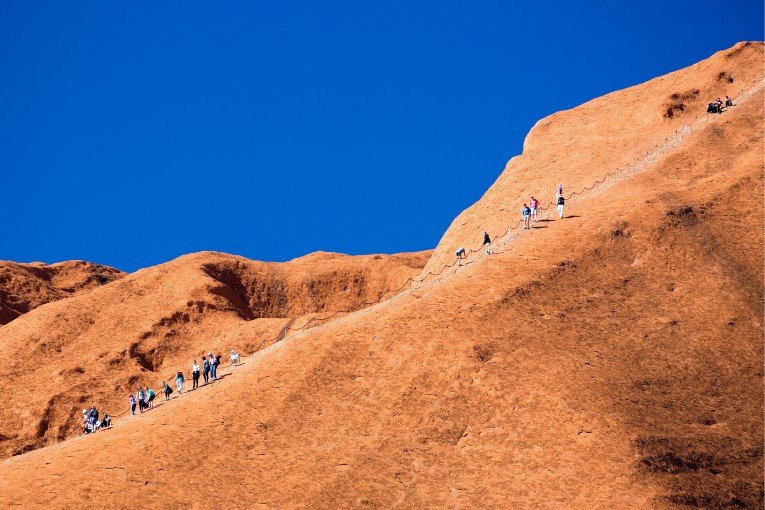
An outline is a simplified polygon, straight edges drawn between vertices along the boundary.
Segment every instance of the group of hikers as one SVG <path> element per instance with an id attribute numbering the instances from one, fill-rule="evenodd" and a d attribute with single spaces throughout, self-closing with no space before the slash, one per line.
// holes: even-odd
<path id="1" fill-rule="evenodd" d="M 531 229 L 531 222 L 536 223 L 539 210 L 540 210 L 540 202 L 532 195 L 529 202 L 523 204 L 521 213 L 522 217 L 523 229 Z M 563 219 L 564 213 L 565 199 L 563 195 L 563 185 L 561 182 L 557 188 L 555 202 L 557 205 L 557 211 L 560 219 Z M 491 255 L 491 245 L 492 241 L 488 231 L 483 231 L 483 243 L 486 255 Z M 467 257 L 465 248 L 461 246 L 457 249 L 456 254 L 458 266 L 462 266 L 462 260 Z"/>
<path id="2" fill-rule="evenodd" d="M 206 356 L 201 357 L 201 365 L 194 359 L 191 366 L 192 380 L 192 390 L 199 387 L 200 372 L 203 378 L 203 385 L 218 379 L 218 367 L 222 358 L 221 354 L 216 355 L 211 352 Z M 129 394 L 129 402 L 131 415 L 153 409 L 156 393 L 152 388 L 139 386 L 135 394 Z M 111 417 L 105 413 L 102 420 L 98 420 L 99 414 L 94 403 L 90 410 L 82 409 L 83 418 L 82 425 L 84 434 L 95 432 L 103 428 L 109 428 L 112 424 Z M 175 376 L 176 385 L 179 395 L 185 390 L 185 380 L 184 372 L 180 371 Z M 162 391 L 165 401 L 170 400 L 170 395 L 175 391 L 166 381 L 162 381 Z M 241 356 L 233 349 L 230 358 L 232 366 L 241 365 Z"/>
<path id="3" fill-rule="evenodd" d="M 135 396 L 131 394 L 129 397 L 131 412 L 131 414 L 135 415 L 136 406 L 137 404 L 140 414 L 145 410 L 152 409 L 154 405 L 153 402 L 156 395 L 155 391 L 148 387 L 143 388 L 139 386 Z"/>
<path id="4" fill-rule="evenodd" d="M 99 413 L 94 403 L 90 409 L 83 409 L 82 412 L 83 419 L 82 420 L 83 433 L 86 434 L 94 433 L 102 429 L 111 427 L 111 418 L 105 411 L 101 420 L 99 420 Z"/>
<path id="5" fill-rule="evenodd" d="M 211 352 L 206 356 L 201 356 L 201 365 L 194 359 L 191 366 L 192 386 L 189 391 L 199 388 L 200 373 L 203 379 L 203 385 L 214 381 L 218 379 L 218 369 L 222 355 L 220 354 L 215 355 Z M 137 406 L 139 413 L 153 408 L 153 403 L 156 393 L 149 387 L 144 388 L 138 387 L 136 394 L 129 396 L 131 414 L 135 415 Z M 183 371 L 177 371 L 175 379 L 176 386 L 179 396 L 186 388 L 186 378 Z M 165 401 L 170 400 L 170 395 L 175 391 L 166 381 L 162 381 L 162 391 Z M 232 349 L 230 358 L 232 366 L 240 365 L 241 361 L 241 356 Z"/>
<path id="6" fill-rule="evenodd" d="M 725 109 L 733 106 L 732 99 L 726 95 L 724 103 L 719 97 L 713 102 L 708 103 L 707 113 L 722 113 Z"/>

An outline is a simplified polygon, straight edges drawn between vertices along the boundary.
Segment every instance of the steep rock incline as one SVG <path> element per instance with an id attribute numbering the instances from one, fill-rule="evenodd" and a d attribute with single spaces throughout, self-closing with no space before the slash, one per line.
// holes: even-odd
<path id="1" fill-rule="evenodd" d="M 764 75 L 763 44 L 759 42 L 742 42 L 703 61 L 636 86 L 614 92 L 588 102 L 573 109 L 556 113 L 539 121 L 525 139 L 523 154 L 511 159 L 498 179 L 477 202 L 457 216 L 440 241 L 424 272 L 437 272 L 443 265 L 454 262 L 454 250 L 460 246 L 475 248 L 481 245 L 483 231 L 487 229 L 492 237 L 502 234 L 519 219 L 522 206 L 533 195 L 544 205 L 553 200 L 559 183 L 564 184 L 564 194 L 577 191 L 603 177 L 605 173 L 633 162 L 656 144 L 662 143 L 684 124 L 704 113 L 708 102 L 727 94 L 733 97 L 743 88 L 751 87 L 754 80 Z"/>
<path id="2" fill-rule="evenodd" d="M 41 305 L 89 291 L 123 277 L 125 273 L 110 267 L 83 261 L 68 261 L 49 265 L 41 263 L 24 264 L 0 260 L 0 325 L 5 324 Z"/>
<path id="3" fill-rule="evenodd" d="M 762 102 L 752 101 L 716 124 L 694 133 L 680 148 L 630 180 L 622 181 L 588 204 L 587 215 L 553 222 L 514 240 L 504 252 L 465 267 L 441 284 L 406 293 L 382 306 L 294 336 L 258 353 L 212 388 L 180 397 L 141 417 L 123 419 L 113 430 L 69 441 L 0 462 L 0 505 L 54 508 L 77 506 L 87 499 L 123 508 L 139 500 L 148 507 L 193 506 L 215 486 L 217 504 L 232 508 L 689 508 L 762 508 L 762 441 L 763 169 Z"/>
<path id="4" fill-rule="evenodd" d="M 188 371 L 192 360 L 212 351 L 225 355 L 233 348 L 247 355 L 285 336 L 288 327 L 299 327 L 313 317 L 322 318 L 336 311 L 353 310 L 380 298 L 388 288 L 399 287 L 406 279 L 420 272 L 431 252 L 413 254 L 353 256 L 325 253 L 314 254 L 285 263 L 264 263 L 219 253 L 198 253 L 131 274 L 109 285 L 37 309 L 0 328 L 0 359 L 14 359 L 13 363 L 0 364 L 4 396 L 15 404 L 0 409 L 0 453 L 5 457 L 67 438 L 79 430 L 78 413 L 93 401 L 113 412 L 124 409 L 128 393 L 135 392 L 137 385 L 149 385 L 157 391 L 162 380 L 170 381 L 177 370 Z"/>
<path id="5" fill-rule="evenodd" d="M 145 415 L 120 419 L 113 430 L 67 441 L 0 462 L 0 506 L 65 509 L 96 501 L 109 507 L 196 507 L 215 489 L 216 505 L 231 508 L 607 508 L 611 509 L 698 508 L 762 508 L 763 494 L 763 190 L 763 103 L 759 94 L 699 129 L 636 176 L 616 182 L 578 204 L 583 210 L 572 217 L 543 223 L 506 244 L 506 250 L 456 270 L 442 282 L 408 291 L 382 304 L 287 338 L 258 352 L 213 386 L 176 398 Z M 233 338 L 257 321 L 238 320 L 225 332 Z"/>

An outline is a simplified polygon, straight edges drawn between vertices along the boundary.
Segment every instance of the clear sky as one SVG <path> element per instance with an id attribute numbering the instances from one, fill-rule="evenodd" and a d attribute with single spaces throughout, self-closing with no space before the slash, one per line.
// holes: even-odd
<path id="1" fill-rule="evenodd" d="M 134 1 L 126 2 L 1 0 L 0 5 L 0 175 L 3 188 L 0 259 L 49 262 L 82 258 L 130 271 L 199 250 L 219 250 L 262 260 L 286 260 L 318 249 L 356 254 L 421 250 L 434 247 L 453 218 L 485 192 L 510 157 L 519 153 L 527 130 L 542 116 L 691 64 L 741 40 L 763 40 L 763 0 L 601 2 L 331 1 Z"/>

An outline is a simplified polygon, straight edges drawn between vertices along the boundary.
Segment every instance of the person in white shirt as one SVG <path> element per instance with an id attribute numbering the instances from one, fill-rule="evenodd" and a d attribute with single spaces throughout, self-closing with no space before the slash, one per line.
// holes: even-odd
<path id="1" fill-rule="evenodd" d="M 194 360 L 192 366 L 192 390 L 198 388 L 198 384 L 200 373 L 200 368 L 196 360 Z"/>

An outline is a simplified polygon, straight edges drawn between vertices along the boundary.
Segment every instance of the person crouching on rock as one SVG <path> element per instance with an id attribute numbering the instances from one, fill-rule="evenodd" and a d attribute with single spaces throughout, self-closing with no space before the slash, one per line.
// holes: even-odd
<path id="1" fill-rule="evenodd" d="M 464 247 L 459 247 L 456 252 L 457 262 L 458 262 L 458 266 L 461 266 L 461 261 L 466 258 L 466 252 Z"/>

